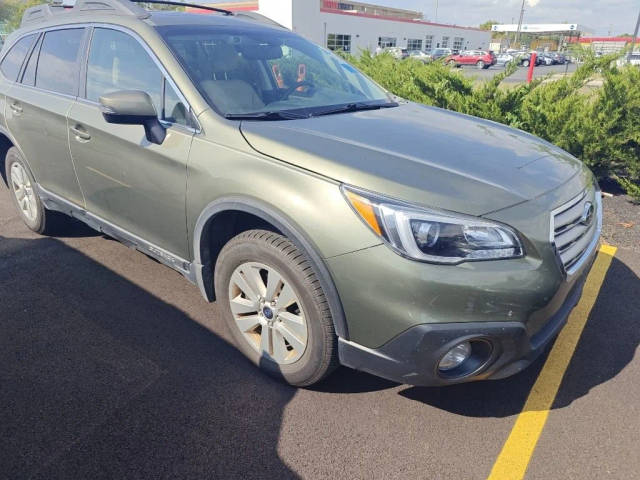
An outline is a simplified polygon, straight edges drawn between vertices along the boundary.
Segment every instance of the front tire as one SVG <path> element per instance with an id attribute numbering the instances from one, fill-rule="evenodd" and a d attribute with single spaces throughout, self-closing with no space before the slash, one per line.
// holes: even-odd
<path id="1" fill-rule="evenodd" d="M 31 173 L 18 149 L 12 146 L 8 151 L 5 160 L 5 169 L 7 182 L 11 195 L 12 200 L 21 218 L 29 229 L 39 234 L 46 234 L 51 231 L 56 219 L 55 213 L 46 210 L 37 193 L 35 180 Z"/>
<path id="2" fill-rule="evenodd" d="M 304 254 L 283 235 L 263 230 L 252 230 L 240 234 L 227 243 L 217 259 L 214 279 L 216 294 L 227 326 L 239 350 L 265 372 L 292 385 L 304 387 L 318 382 L 331 373 L 338 365 L 337 338 L 327 300 L 313 267 Z"/>

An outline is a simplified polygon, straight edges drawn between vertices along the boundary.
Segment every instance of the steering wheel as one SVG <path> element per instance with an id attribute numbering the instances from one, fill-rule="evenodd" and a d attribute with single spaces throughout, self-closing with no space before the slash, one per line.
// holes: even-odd
<path id="1" fill-rule="evenodd" d="M 297 82 L 292 86 L 288 88 L 283 92 L 282 92 L 280 96 L 280 100 L 288 99 L 290 95 L 291 95 L 299 88 L 305 86 L 309 87 L 309 91 L 313 91 L 315 85 L 311 81 L 303 80 L 304 81 Z"/>

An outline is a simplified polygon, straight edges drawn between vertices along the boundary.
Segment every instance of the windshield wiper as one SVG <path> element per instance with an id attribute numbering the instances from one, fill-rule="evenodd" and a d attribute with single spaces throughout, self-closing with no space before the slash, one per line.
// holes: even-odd
<path id="1" fill-rule="evenodd" d="M 287 111 L 269 111 L 265 112 L 261 112 L 237 114 L 226 114 L 225 118 L 233 120 L 284 120 L 305 119 L 311 116 L 308 114 L 304 114 Z"/>
<path id="2" fill-rule="evenodd" d="M 390 103 L 379 104 L 357 103 L 352 103 L 344 105 L 334 108 L 320 111 L 312 113 L 312 116 L 320 116 L 336 114 L 370 110 L 376 110 L 386 108 L 391 108 L 399 106 L 399 104 L 395 102 L 388 102 Z"/>

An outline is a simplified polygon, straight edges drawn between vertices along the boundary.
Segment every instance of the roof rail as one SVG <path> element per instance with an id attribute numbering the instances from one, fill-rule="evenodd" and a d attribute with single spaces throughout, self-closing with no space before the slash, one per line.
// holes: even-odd
<path id="1" fill-rule="evenodd" d="M 40 5 L 27 9 L 22 17 L 21 27 L 35 23 L 46 21 L 55 15 L 67 13 L 87 13 L 99 11 L 112 13 L 120 15 L 133 16 L 142 19 L 150 17 L 150 13 L 129 0 L 77 0 L 73 6 L 66 5 L 63 0 L 54 0 L 52 3 Z"/>
<path id="2" fill-rule="evenodd" d="M 288 28 L 281 24 L 264 15 L 255 12 L 245 11 L 240 12 L 235 12 L 236 17 L 249 19 L 254 21 L 273 26 L 289 30 Z"/>
<path id="3" fill-rule="evenodd" d="M 234 15 L 234 12 L 225 9 L 213 7 L 208 5 L 204 5 L 193 3 L 184 2 L 179 0 L 129 0 L 132 2 L 153 4 L 168 5 L 189 7 L 218 12 L 230 16 Z"/>
<path id="4" fill-rule="evenodd" d="M 127 16 L 134 16 L 140 19 L 145 19 L 150 17 L 152 13 L 137 5 L 137 3 L 163 4 L 198 8 L 218 12 L 229 16 L 233 15 L 273 26 L 286 29 L 284 26 L 263 15 L 253 12 L 235 12 L 210 6 L 173 0 L 77 0 L 73 6 L 69 5 L 67 0 L 54 0 L 50 3 L 36 6 L 26 10 L 22 19 L 21 27 L 40 22 L 44 22 L 54 16 L 66 13 L 82 13 L 105 12 Z"/>
<path id="5" fill-rule="evenodd" d="M 26 9 L 23 15 L 21 23 L 21 27 L 31 23 L 42 21 L 65 11 L 61 1 L 57 1 L 51 4 L 45 4 L 39 5 Z"/>

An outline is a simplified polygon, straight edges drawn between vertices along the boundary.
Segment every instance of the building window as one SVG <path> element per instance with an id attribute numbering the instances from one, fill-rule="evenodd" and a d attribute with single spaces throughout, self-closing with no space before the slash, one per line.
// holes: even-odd
<path id="1" fill-rule="evenodd" d="M 464 38 L 460 37 L 454 37 L 453 48 L 454 51 L 458 51 L 462 50 L 464 41 Z"/>
<path id="2" fill-rule="evenodd" d="M 378 42 L 378 46 L 382 48 L 385 48 L 396 47 L 397 41 L 397 39 L 393 37 L 379 37 Z"/>
<path id="3" fill-rule="evenodd" d="M 432 50 L 433 46 L 433 35 L 427 35 L 425 38 L 425 51 L 429 51 Z"/>
<path id="4" fill-rule="evenodd" d="M 442 42 L 441 44 L 442 48 L 447 48 L 449 47 L 449 43 L 450 37 L 446 36 L 443 36 L 442 38 Z"/>
<path id="5" fill-rule="evenodd" d="M 411 51 L 412 50 L 422 50 L 422 45 L 423 43 L 421 39 L 408 39 L 407 44 L 407 49 Z"/>
<path id="6" fill-rule="evenodd" d="M 351 52 L 351 35 L 337 34 L 329 34 L 327 40 L 327 48 L 334 51 L 340 50 L 346 52 Z"/>

